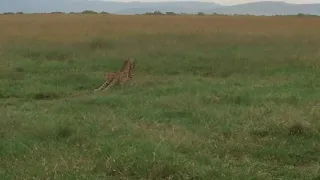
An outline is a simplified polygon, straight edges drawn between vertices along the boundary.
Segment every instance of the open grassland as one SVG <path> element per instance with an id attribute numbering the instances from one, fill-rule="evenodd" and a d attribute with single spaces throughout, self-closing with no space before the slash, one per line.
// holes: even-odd
<path id="1" fill-rule="evenodd" d="M 261 17 L 193 16 L 135 16 L 89 15 L 2 15 L 0 19 L 0 180 L 23 179 L 179 179 L 298 179 L 316 180 L 320 177 L 320 18 L 278 17 Z M 136 59 L 134 82 L 103 92 L 91 92 L 103 83 L 104 72 L 119 70 L 125 58 L 130 56 Z M 70 95 L 84 93 L 76 98 Z"/>

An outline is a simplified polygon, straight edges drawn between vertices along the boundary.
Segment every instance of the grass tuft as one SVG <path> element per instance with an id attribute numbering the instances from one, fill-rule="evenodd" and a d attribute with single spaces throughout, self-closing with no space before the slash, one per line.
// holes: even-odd
<path id="1" fill-rule="evenodd" d="M 32 98 L 36 100 L 51 100 L 56 99 L 60 97 L 59 94 L 51 92 L 38 92 L 40 93 L 35 93 Z"/>

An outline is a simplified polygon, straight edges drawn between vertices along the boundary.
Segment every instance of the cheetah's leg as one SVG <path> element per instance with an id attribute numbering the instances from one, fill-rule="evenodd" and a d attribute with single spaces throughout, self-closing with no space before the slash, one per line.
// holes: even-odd
<path id="1" fill-rule="evenodd" d="M 110 87 L 113 87 L 116 83 L 117 85 L 117 80 L 115 79 L 111 81 L 105 89 L 106 92 Z"/>
<path id="2" fill-rule="evenodd" d="M 98 88 L 93 90 L 95 91 L 99 91 L 103 89 L 104 89 L 110 85 L 111 84 L 107 81 L 106 81 Z"/>

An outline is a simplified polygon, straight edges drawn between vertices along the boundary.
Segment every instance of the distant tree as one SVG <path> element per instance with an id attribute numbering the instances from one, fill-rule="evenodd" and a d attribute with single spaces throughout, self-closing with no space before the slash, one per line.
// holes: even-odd
<path id="1" fill-rule="evenodd" d="M 12 12 L 4 12 L 3 15 L 11 15 L 15 13 Z"/>
<path id="2" fill-rule="evenodd" d="M 82 11 L 81 14 L 99 14 L 97 12 L 90 10 L 84 10 L 86 11 Z"/>
<path id="3" fill-rule="evenodd" d="M 147 15 L 162 15 L 164 14 L 159 11 L 155 11 L 152 13 L 148 12 L 144 14 Z"/>
<path id="4" fill-rule="evenodd" d="M 166 15 L 178 15 L 174 12 L 166 12 Z"/>
<path id="5" fill-rule="evenodd" d="M 16 12 L 16 14 L 25 14 L 22 12 Z"/>
<path id="6" fill-rule="evenodd" d="M 205 14 L 204 12 L 198 12 L 197 15 L 202 16 L 206 15 Z"/>
<path id="7" fill-rule="evenodd" d="M 163 13 L 159 11 L 154 11 L 154 13 L 152 14 L 157 15 L 163 15 Z"/>
<path id="8" fill-rule="evenodd" d="M 299 13 L 295 16 L 302 17 L 316 17 L 319 15 L 307 14 Z"/>
<path id="9" fill-rule="evenodd" d="M 51 14 L 66 14 L 63 12 L 51 12 Z"/>
<path id="10" fill-rule="evenodd" d="M 109 16 L 110 13 L 103 11 L 99 13 L 102 14 L 108 14 Z"/>

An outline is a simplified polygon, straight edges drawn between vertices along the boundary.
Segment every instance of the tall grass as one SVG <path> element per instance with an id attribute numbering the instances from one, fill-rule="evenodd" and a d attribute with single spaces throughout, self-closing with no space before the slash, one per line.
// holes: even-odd
<path id="1" fill-rule="evenodd" d="M 319 179 L 320 125 L 320 80 L 320 19 L 312 17 L 286 17 L 164 16 L 76 15 L 12 15 L 0 16 L 0 176 L 2 180 L 11 179 L 300 179 Z M 106 71 L 118 71 L 126 57 L 133 57 L 136 61 L 135 77 L 132 83 L 113 88 L 106 92 L 96 93 L 91 92 L 103 83 L 103 76 Z M 91 93 L 74 97 L 70 95 L 87 92 Z"/>

